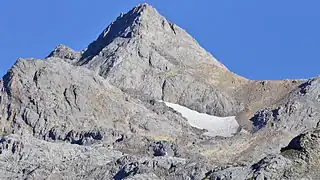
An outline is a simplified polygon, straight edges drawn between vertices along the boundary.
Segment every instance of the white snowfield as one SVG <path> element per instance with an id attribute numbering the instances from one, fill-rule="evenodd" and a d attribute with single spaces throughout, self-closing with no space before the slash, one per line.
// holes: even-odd
<path id="1" fill-rule="evenodd" d="M 216 136 L 229 137 L 233 136 L 234 133 L 236 133 L 239 126 L 235 118 L 235 116 L 225 117 L 219 117 L 197 112 L 186 107 L 180 105 L 167 102 L 164 102 L 167 106 L 171 108 L 180 113 L 185 118 L 186 118 L 191 126 L 201 129 L 205 129 L 209 131 L 205 133 L 205 135 L 212 136 Z"/>

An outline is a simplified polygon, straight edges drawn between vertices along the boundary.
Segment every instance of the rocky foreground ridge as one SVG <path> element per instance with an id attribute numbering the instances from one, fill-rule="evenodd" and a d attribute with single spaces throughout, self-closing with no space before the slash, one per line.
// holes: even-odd
<path id="1" fill-rule="evenodd" d="M 122 14 L 103 31 L 99 37 L 80 53 L 62 45 L 57 46 L 46 59 L 19 59 L 0 82 L 0 134 L 0 179 L 191 179 L 319 179 L 320 137 L 319 133 L 320 111 L 320 78 L 316 77 L 309 80 L 255 81 L 234 74 L 207 52 L 184 30 L 167 20 L 148 4 L 140 4 L 126 14 Z M 206 136 L 206 130 L 192 127 L 180 113 L 168 107 L 163 102 L 175 103 L 199 112 L 222 117 L 235 116 L 240 129 L 232 137 Z"/>

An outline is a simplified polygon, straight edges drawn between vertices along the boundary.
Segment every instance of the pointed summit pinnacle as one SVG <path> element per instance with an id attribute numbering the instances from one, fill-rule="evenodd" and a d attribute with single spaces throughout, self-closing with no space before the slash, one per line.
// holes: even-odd
<path id="1" fill-rule="evenodd" d="M 156 9 L 154 9 L 150 4 L 144 3 L 145 4 L 140 4 L 135 7 L 125 14 L 121 13 L 119 17 L 108 26 L 100 35 L 97 40 L 90 44 L 87 50 L 84 52 L 83 57 L 84 58 L 97 55 L 99 52 L 116 38 L 131 38 L 135 36 L 135 35 L 139 35 L 141 31 L 141 27 L 149 27 L 156 26 L 155 22 L 163 21 L 165 18 L 158 13 Z M 148 33 L 152 33 L 151 29 L 148 28 Z"/>
<path id="2" fill-rule="evenodd" d="M 143 3 L 138 5 L 125 14 L 121 14 L 118 18 L 107 27 L 96 40 L 89 45 L 82 55 L 81 59 L 76 63 L 79 65 L 91 64 L 97 61 L 95 65 L 107 61 L 104 66 L 112 67 L 116 60 L 120 62 L 119 57 L 114 57 L 114 61 L 107 60 L 117 52 L 122 57 L 126 56 L 134 51 L 138 53 L 140 57 L 146 57 L 152 54 L 163 54 L 162 56 L 170 60 L 173 64 L 185 67 L 190 67 L 199 66 L 199 64 L 212 64 L 217 67 L 227 70 L 228 69 L 215 59 L 208 53 L 185 31 L 169 21 L 158 12 L 157 10 L 147 3 Z M 95 61 L 90 61 L 95 57 Z M 97 60 L 102 58 L 101 62 Z M 108 70 L 103 73 L 108 73 Z"/>
<path id="3" fill-rule="evenodd" d="M 143 10 L 148 8 L 152 8 L 153 10 L 153 7 L 147 3 L 141 3 L 143 4 L 139 4 L 135 7 L 138 9 L 142 9 Z"/>
<path id="4" fill-rule="evenodd" d="M 150 5 L 146 3 L 143 3 L 138 5 L 126 14 L 127 15 L 135 16 L 139 17 L 143 16 L 147 18 L 149 21 L 149 19 L 162 17 L 163 18 L 158 12 L 157 10 Z"/>

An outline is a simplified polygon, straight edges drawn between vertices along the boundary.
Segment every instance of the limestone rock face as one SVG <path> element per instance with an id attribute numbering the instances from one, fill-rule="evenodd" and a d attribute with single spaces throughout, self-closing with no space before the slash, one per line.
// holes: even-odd
<path id="1" fill-rule="evenodd" d="M 81 53 L 73 50 L 70 48 L 66 46 L 60 44 L 50 53 L 48 57 L 54 57 L 63 59 L 68 62 L 71 63 L 77 62 L 80 58 L 81 57 Z"/>
<path id="2" fill-rule="evenodd" d="M 320 100 L 318 96 L 320 92 L 320 78 L 316 77 L 307 81 L 303 83 L 297 88 L 293 91 L 287 95 L 279 102 L 270 107 L 260 110 L 256 114 L 252 119 L 254 125 L 256 129 L 260 129 L 270 124 L 274 125 L 274 128 L 283 129 L 290 131 L 298 131 L 302 132 L 310 129 L 311 128 L 317 128 L 319 124 L 319 120 L 317 120 L 320 116 L 318 108 L 320 107 Z"/>
<path id="3" fill-rule="evenodd" d="M 147 4 L 143 4 L 134 8 L 126 14 L 122 14 L 101 33 L 99 37 L 80 53 L 76 53 L 69 48 L 62 46 L 58 46 L 49 56 L 53 56 L 63 58 L 67 61 L 75 65 L 87 67 L 108 80 L 112 84 L 132 96 L 138 97 L 139 99 L 150 100 L 155 99 L 183 105 L 200 112 L 218 116 L 234 116 L 240 113 L 251 113 L 265 106 L 274 103 L 287 93 L 294 89 L 300 83 L 288 81 L 250 81 L 231 72 L 198 44 L 186 31 L 169 21 L 159 14 L 156 9 Z M 245 116 L 245 125 L 248 120 L 249 116 Z"/>
<path id="4" fill-rule="evenodd" d="M 126 14 L 120 16 L 101 33 L 101 35 L 84 50 L 80 59 L 71 63 L 89 68 L 108 80 L 111 84 L 119 88 L 130 95 L 139 96 L 140 99 L 150 99 L 163 100 L 181 104 L 189 107 L 198 111 L 221 116 L 233 115 L 242 110 L 241 104 L 231 97 L 229 93 L 224 92 L 220 85 L 226 80 L 232 82 L 234 87 L 247 80 L 232 73 L 223 65 L 202 48 L 193 38 L 182 29 L 167 20 L 163 17 L 153 8 L 149 5 L 144 4 L 136 7 Z M 58 57 L 65 56 L 65 54 L 73 54 L 68 49 L 63 53 L 59 53 Z M 233 87 L 225 86 L 231 91 Z M 55 54 L 56 49 L 52 54 Z"/>
<path id="5" fill-rule="evenodd" d="M 176 122 L 174 117 L 170 117 L 170 120 L 147 109 L 137 100 L 130 97 L 117 88 L 112 86 L 103 78 L 95 75 L 90 71 L 81 67 L 75 67 L 59 59 L 53 58 L 44 61 L 35 59 L 19 60 L 8 73 L 4 78 L 4 87 L 1 92 L 3 99 L 3 112 L 8 111 L 1 116 L 4 132 L 9 133 L 10 132 L 20 134 L 32 134 L 36 137 L 47 140 L 58 140 L 69 141 L 72 143 L 85 143 L 85 141 L 98 141 L 111 138 L 113 133 L 126 133 L 130 132 L 136 134 L 142 133 L 147 136 L 168 136 L 173 137 L 183 133 L 188 127 L 187 123 L 178 118 Z"/>
<path id="6" fill-rule="evenodd" d="M 269 155 L 259 161 L 255 163 L 250 166 L 238 166 L 223 168 L 217 168 L 211 171 L 208 176 L 208 179 L 221 179 L 225 178 L 230 179 L 293 179 L 319 179 L 320 175 L 319 170 L 319 161 L 320 149 L 319 143 L 320 141 L 319 130 L 314 130 L 300 135 L 292 139 L 290 143 L 285 147 L 281 149 L 281 153 L 277 155 Z"/>
<path id="7" fill-rule="evenodd" d="M 0 179 L 182 179 L 319 179 L 319 162 L 320 78 L 316 77 L 309 80 L 257 81 L 246 79 L 231 72 L 198 44 L 186 31 L 167 20 L 148 4 L 140 4 L 126 14 L 122 14 L 103 31 L 100 36 L 85 49 L 80 52 L 75 51 L 63 45 L 58 45 L 46 59 L 19 59 L 0 82 Z M 190 126 L 187 119 L 173 109 L 167 107 L 163 101 L 178 104 L 199 112 L 217 116 L 235 116 L 240 127 L 237 133 L 231 137 L 207 136 L 207 131 Z"/>
<path id="8" fill-rule="evenodd" d="M 247 124 L 250 115 L 257 110 L 265 106 L 274 103 L 287 93 L 294 89 L 300 83 L 288 81 L 250 81 L 231 72 L 198 44 L 187 32 L 169 21 L 159 14 L 156 9 L 147 4 L 142 4 L 134 8 L 126 14 L 122 14 L 104 30 L 96 40 L 80 53 L 75 52 L 69 48 L 59 45 L 48 57 L 59 57 L 75 65 L 87 67 L 108 80 L 113 85 L 132 96 L 137 97 L 142 100 L 150 100 L 155 99 L 183 105 L 200 112 L 218 116 L 234 116 L 240 114 L 250 114 L 245 116 L 243 124 Z"/>

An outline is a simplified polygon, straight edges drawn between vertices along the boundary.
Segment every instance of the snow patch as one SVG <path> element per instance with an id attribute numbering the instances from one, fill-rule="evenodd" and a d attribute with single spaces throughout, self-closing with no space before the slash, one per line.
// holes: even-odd
<path id="1" fill-rule="evenodd" d="M 236 120 L 235 116 L 225 117 L 219 117 L 197 112 L 186 107 L 180 105 L 167 102 L 164 102 L 167 106 L 171 108 L 180 113 L 185 118 L 186 118 L 191 126 L 201 129 L 205 129 L 209 131 L 205 133 L 205 135 L 212 136 L 217 136 L 230 137 L 234 135 L 237 132 L 239 125 Z"/>

